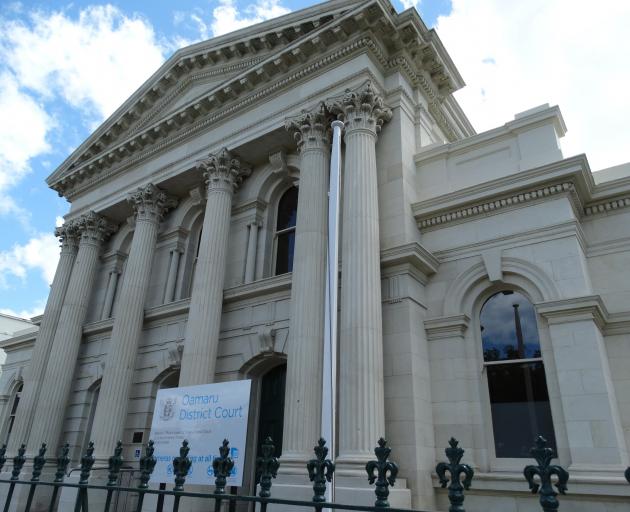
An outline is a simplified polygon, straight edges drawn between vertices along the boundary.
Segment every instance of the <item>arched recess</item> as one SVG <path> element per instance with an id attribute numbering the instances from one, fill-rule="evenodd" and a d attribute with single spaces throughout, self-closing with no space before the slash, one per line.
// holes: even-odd
<path id="1" fill-rule="evenodd" d="M 2 429 L 0 435 L 1 442 L 8 444 L 10 434 L 14 423 L 15 417 L 19 404 L 20 398 L 24 383 L 20 369 L 13 375 L 7 388 L 7 399 L 4 406 L 4 412 L 2 420 Z"/>
<path id="2" fill-rule="evenodd" d="M 545 271 L 533 263 L 514 257 L 503 257 L 502 264 L 503 280 L 496 286 L 500 289 L 501 283 L 527 289 L 532 302 L 537 302 L 558 299 L 560 295 L 558 288 Z M 483 262 L 479 262 L 459 274 L 448 289 L 445 296 L 444 305 L 444 316 L 458 315 L 463 313 L 468 315 L 472 318 L 473 303 L 482 291 L 490 286 L 495 286 L 489 281 L 486 268 Z"/>
<path id="3" fill-rule="evenodd" d="M 186 298 L 190 296 L 192 289 L 192 282 L 196 260 L 198 254 L 200 237 L 203 223 L 204 203 L 201 197 L 201 190 L 195 189 L 197 193 L 193 194 L 179 205 L 179 206 L 169 219 L 169 226 L 186 233 L 186 238 L 184 252 L 180 261 L 180 268 L 175 290 L 175 300 Z"/>
<path id="4" fill-rule="evenodd" d="M 544 271 L 532 263 L 514 257 L 504 257 L 502 261 L 502 280 L 493 282 L 489 280 L 484 263 L 477 263 L 458 275 L 447 292 L 444 305 L 445 317 L 464 314 L 471 318 L 470 324 L 465 334 L 466 355 L 471 375 L 474 379 L 468 389 L 466 399 L 476 411 L 471 410 L 472 417 L 480 417 L 482 424 L 482 435 L 475 437 L 474 448 L 478 455 L 476 462 L 484 471 L 501 470 L 515 470 L 520 468 L 522 459 L 499 459 L 495 454 L 488 386 L 488 377 L 484 363 L 480 316 L 482 308 L 489 298 L 501 291 L 512 291 L 520 293 L 531 303 L 557 299 L 560 295 L 557 287 Z M 568 443 L 555 363 L 548 326 L 544 318 L 536 314 L 542 355 L 559 457 L 563 463 L 568 462 Z"/>
<path id="5" fill-rule="evenodd" d="M 273 386 L 282 385 L 282 401 L 274 404 L 282 410 L 282 416 L 276 419 L 282 424 L 284 411 L 284 383 L 283 379 L 286 375 L 286 355 L 276 352 L 260 353 L 249 360 L 239 369 L 240 378 L 252 380 L 248 421 L 247 451 L 248 455 L 243 475 L 243 485 L 242 489 L 245 494 L 255 492 L 256 479 L 255 468 L 255 461 L 258 454 L 261 417 L 266 413 L 273 413 L 273 411 L 263 410 L 266 406 L 263 402 L 265 393 L 273 392 Z"/>

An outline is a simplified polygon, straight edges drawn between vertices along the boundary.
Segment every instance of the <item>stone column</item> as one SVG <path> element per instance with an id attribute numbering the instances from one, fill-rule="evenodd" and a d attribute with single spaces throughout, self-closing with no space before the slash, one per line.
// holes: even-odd
<path id="1" fill-rule="evenodd" d="M 324 337 L 327 241 L 327 198 L 330 150 L 329 145 L 330 135 L 327 116 L 322 105 L 312 112 L 305 112 L 296 118 L 286 121 L 287 129 L 293 131 L 301 156 L 300 173 L 299 204 L 297 214 L 294 262 L 293 268 L 286 384 L 282 455 L 283 467 L 288 462 L 302 474 L 305 462 L 311 458 L 313 447 L 321 435 L 322 362 Z"/>
<path id="2" fill-rule="evenodd" d="M 254 219 L 249 225 L 249 237 L 248 241 L 244 283 L 252 283 L 255 279 L 256 262 L 258 241 L 259 223 L 258 219 Z"/>
<path id="3" fill-rule="evenodd" d="M 212 382 L 214 378 L 221 319 L 232 201 L 233 192 L 248 172 L 241 168 L 240 162 L 229 153 L 226 147 L 217 154 L 210 156 L 200 164 L 206 180 L 208 194 L 204 216 L 199 252 L 195 272 L 185 337 L 180 376 L 180 386 L 203 384 Z"/>
<path id="4" fill-rule="evenodd" d="M 47 366 L 36 407 L 36 411 L 28 443 L 29 454 L 36 452 L 41 443 L 46 442 L 51 453 L 56 453 L 65 417 L 66 406 L 75 374 L 74 370 L 82 337 L 82 330 L 86 315 L 102 244 L 107 237 L 114 231 L 114 226 L 103 217 L 92 211 L 76 219 L 72 224 L 80 233 L 81 237 L 75 263 L 73 267 L 54 339 L 49 353 Z"/>
<path id="5" fill-rule="evenodd" d="M 384 396 L 381 291 L 377 175 L 375 146 L 382 123 L 391 119 L 391 113 L 369 83 L 355 91 L 349 91 L 340 99 L 330 103 L 329 107 L 345 124 L 345 162 L 342 209 L 342 262 L 339 343 L 339 394 L 339 464 L 350 470 L 364 471 L 365 462 L 374 458 L 374 446 L 379 437 L 384 436 Z"/>
<path id="6" fill-rule="evenodd" d="M 9 448 L 9 453 L 16 453 L 19 446 L 27 441 L 30 428 L 33 420 L 34 408 L 39 394 L 55 333 L 61 313 L 73 266 L 76 258 L 79 238 L 79 234 L 74 224 L 70 222 L 56 229 L 54 234 L 61 239 L 61 248 L 60 257 L 42 319 L 30 363 L 25 372 L 23 387 L 14 425 Z"/>
<path id="7" fill-rule="evenodd" d="M 151 271 L 160 221 L 164 213 L 177 203 L 152 183 L 129 195 L 128 201 L 135 211 L 135 227 L 119 298 L 119 302 L 106 358 L 104 372 L 93 424 L 92 436 L 95 446 L 95 456 L 100 460 L 106 460 L 111 454 L 117 441 L 122 438 L 135 366 L 137 352 L 144 319 L 144 306 L 151 275 Z"/>

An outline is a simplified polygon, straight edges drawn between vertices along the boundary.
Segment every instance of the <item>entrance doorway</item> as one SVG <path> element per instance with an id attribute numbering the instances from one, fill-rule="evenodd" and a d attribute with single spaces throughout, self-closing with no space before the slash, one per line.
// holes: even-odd
<path id="1" fill-rule="evenodd" d="M 275 456 L 279 457 L 282 452 L 283 424 L 285 394 L 286 374 L 286 363 L 273 368 L 263 375 L 261 383 L 258 424 L 258 435 L 256 449 L 257 456 L 260 455 L 260 446 L 267 437 L 271 437 L 275 446 Z"/>

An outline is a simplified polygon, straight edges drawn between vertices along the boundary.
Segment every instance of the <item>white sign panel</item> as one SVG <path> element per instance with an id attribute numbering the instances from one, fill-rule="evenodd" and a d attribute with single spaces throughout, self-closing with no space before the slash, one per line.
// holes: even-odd
<path id="1" fill-rule="evenodd" d="M 230 455 L 234 461 L 234 468 L 226 485 L 241 486 L 244 464 L 251 380 L 228 382 L 158 390 L 150 437 L 154 442 L 157 463 L 150 479 L 154 482 L 174 482 L 174 477 L 172 461 L 179 455 L 179 450 L 184 439 L 188 440 L 190 449 L 188 457 L 193 461 L 186 480 L 186 484 L 214 485 L 212 462 L 219 454 L 219 448 L 225 438 L 229 440 L 231 450 Z"/>

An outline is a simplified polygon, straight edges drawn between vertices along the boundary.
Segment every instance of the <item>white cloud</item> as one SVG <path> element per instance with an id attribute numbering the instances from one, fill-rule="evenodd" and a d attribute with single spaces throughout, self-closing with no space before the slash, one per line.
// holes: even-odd
<path id="1" fill-rule="evenodd" d="M 218 36 L 233 31 L 273 18 L 289 13 L 290 9 L 280 4 L 280 0 L 259 0 L 255 3 L 247 5 L 242 11 L 239 11 L 234 0 L 219 0 L 219 5 L 213 9 L 213 18 L 210 24 L 213 36 Z"/>
<path id="2" fill-rule="evenodd" d="M 400 0 L 402 5 L 404 9 L 407 9 L 413 7 L 419 10 L 420 2 L 420 0 Z"/>
<path id="3" fill-rule="evenodd" d="M 25 228 L 29 225 L 30 216 L 28 212 L 17 204 L 15 200 L 8 194 L 8 190 L 19 182 L 30 170 L 28 162 L 33 157 L 50 149 L 46 137 L 48 132 L 54 125 L 54 121 L 46 112 L 43 107 L 32 98 L 20 90 L 14 75 L 3 71 L 0 75 L 0 119 L 4 120 L 0 124 L 0 215 L 14 215 Z"/>
<path id="4" fill-rule="evenodd" d="M 0 29 L 4 35 L 2 39 L 3 57 L 21 85 L 45 97 L 59 96 L 72 106 L 91 113 L 98 121 L 109 115 L 138 87 L 155 71 L 164 60 L 163 49 L 157 41 L 151 24 L 141 18 L 125 16 L 118 8 L 111 5 L 87 7 L 80 11 L 78 19 L 73 19 L 62 12 L 49 13 L 38 11 L 31 14 L 30 23 L 19 20 L 4 20 Z"/>
<path id="5" fill-rule="evenodd" d="M 10 308 L 0 308 L 0 313 L 20 318 L 29 319 L 36 316 L 41 315 L 44 311 L 46 303 L 46 299 L 41 299 L 36 301 L 31 309 L 25 309 L 18 311 L 14 310 Z"/>
<path id="6" fill-rule="evenodd" d="M 583 0 L 530 0 L 526 2 L 506 2 L 502 0 L 453 0 L 451 13 L 438 19 L 436 30 L 468 85 L 455 95 L 479 132 L 500 125 L 512 118 L 514 113 L 545 103 L 560 105 L 569 131 L 562 141 L 565 156 L 586 152 L 593 170 L 629 161 L 627 115 L 630 110 L 630 69 L 627 65 L 630 43 L 627 33 L 630 22 L 630 2 L 602 0 L 595 7 Z"/>
<path id="7" fill-rule="evenodd" d="M 14 245 L 11 249 L 4 251 L 0 251 L 0 288 L 5 288 L 8 286 L 7 279 L 11 276 L 26 280 L 30 271 L 34 270 L 39 272 L 41 277 L 46 283 L 51 284 L 54 276 L 59 256 L 59 243 L 57 239 L 53 234 L 46 233 L 42 233 L 30 239 L 27 243 L 22 245 L 18 244 Z"/>

